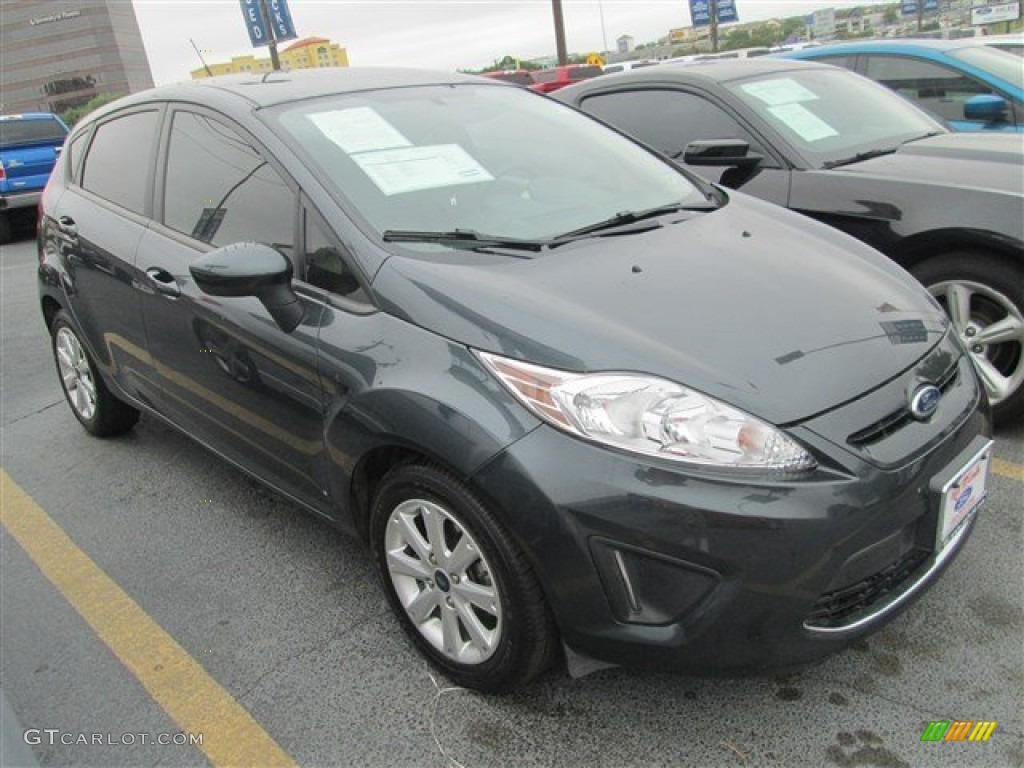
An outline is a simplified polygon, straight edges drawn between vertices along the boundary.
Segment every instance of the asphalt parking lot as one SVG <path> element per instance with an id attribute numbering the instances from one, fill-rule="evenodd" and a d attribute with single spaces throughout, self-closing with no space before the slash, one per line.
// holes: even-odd
<path id="1" fill-rule="evenodd" d="M 576 681 L 557 670 L 519 694 L 493 698 L 449 687 L 402 637 L 363 547 L 293 507 L 156 420 L 147 417 L 126 437 L 99 442 L 81 430 L 62 398 L 37 303 L 34 242 L 23 240 L 1 250 L 2 316 L 0 359 L 4 526 L 0 527 L 0 684 L 24 728 L 40 732 L 34 755 L 44 765 L 131 766 L 284 763 L 313 766 L 880 766 L 1024 766 L 1024 574 L 1022 570 L 1024 499 L 1024 425 L 1000 430 L 990 498 L 965 550 L 933 590 L 879 634 L 799 674 L 751 679 L 708 679 L 606 670 Z M 922 743 L 922 731 L 933 720 L 996 721 L 996 727 L 985 743 Z M 141 743 L 184 730 L 203 735 L 204 745 Z M 48 519 L 69 539 L 57 549 L 46 546 Z M 91 592 L 92 567 L 110 578 Z M 169 663 L 185 671 L 160 676 Z"/>

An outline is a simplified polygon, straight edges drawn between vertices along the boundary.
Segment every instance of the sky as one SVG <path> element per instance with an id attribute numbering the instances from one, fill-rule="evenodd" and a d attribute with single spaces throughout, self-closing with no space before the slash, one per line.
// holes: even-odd
<path id="1" fill-rule="evenodd" d="M 451 71 L 461 68 L 480 68 L 507 54 L 523 59 L 555 54 L 551 0 L 288 0 L 298 35 L 326 37 L 346 48 L 351 66 L 410 66 Z M 133 0 L 135 9 L 156 85 L 187 79 L 191 70 L 201 65 L 188 40 L 193 39 L 209 63 L 252 52 L 238 0 Z M 580 53 L 603 50 L 605 37 L 611 50 L 620 35 L 631 34 L 638 44 L 666 36 L 670 28 L 690 26 L 688 2 L 680 0 L 562 0 L 568 51 Z M 814 9 L 847 6 L 857 3 L 810 0 L 735 0 L 741 22 L 811 13 Z"/>

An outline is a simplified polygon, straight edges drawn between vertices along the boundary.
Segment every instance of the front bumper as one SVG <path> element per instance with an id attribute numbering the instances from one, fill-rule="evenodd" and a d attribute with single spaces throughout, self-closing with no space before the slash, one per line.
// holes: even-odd
<path id="1" fill-rule="evenodd" d="M 969 460 L 986 442 L 990 424 L 968 361 L 960 359 L 962 375 L 947 394 L 947 421 L 928 425 L 936 435 L 905 462 L 881 466 L 869 452 L 849 450 L 816 434 L 813 423 L 789 430 L 818 456 L 820 468 L 791 480 L 752 480 L 688 470 L 670 462 L 650 461 L 580 441 L 544 425 L 506 450 L 473 478 L 474 485 L 491 499 L 536 569 L 566 644 L 574 651 L 610 663 L 700 672 L 750 672 L 797 667 L 833 652 L 888 621 L 919 597 L 963 546 L 975 521 L 972 515 L 940 552 L 936 553 L 937 506 L 932 480 Z M 845 602 L 842 613 L 821 617 L 836 595 L 863 583 L 870 585 L 862 604 Z"/>

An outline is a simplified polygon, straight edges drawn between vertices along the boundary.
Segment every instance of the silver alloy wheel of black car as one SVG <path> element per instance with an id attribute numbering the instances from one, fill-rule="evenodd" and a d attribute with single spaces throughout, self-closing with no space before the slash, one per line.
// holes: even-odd
<path id="1" fill-rule="evenodd" d="M 950 318 L 953 328 L 969 352 L 973 363 L 984 385 L 992 405 L 997 406 L 1018 390 L 1024 382 L 1024 317 L 1011 299 L 991 286 L 967 280 L 947 280 L 928 285 L 929 292 L 942 304 Z"/>
<path id="2" fill-rule="evenodd" d="M 397 505 L 389 515 L 384 536 L 388 572 L 397 597 L 413 625 L 426 641 L 445 657 L 459 664 L 480 664 L 492 656 L 499 644 L 504 627 L 502 602 L 494 581 L 492 569 L 480 547 L 466 528 L 449 510 L 435 502 L 423 499 L 409 499 Z"/>
<path id="3" fill-rule="evenodd" d="M 64 326 L 57 330 L 55 340 L 55 351 L 59 371 L 69 403 L 80 418 L 87 421 L 94 418 L 97 407 L 97 387 L 88 361 L 81 343 L 70 327 Z"/>

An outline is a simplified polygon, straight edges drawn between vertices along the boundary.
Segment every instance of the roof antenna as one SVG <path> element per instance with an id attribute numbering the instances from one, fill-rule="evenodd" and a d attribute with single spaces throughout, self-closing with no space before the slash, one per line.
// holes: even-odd
<path id="1" fill-rule="evenodd" d="M 203 57 L 202 54 L 192 39 L 193 38 L 189 38 L 189 41 L 196 52 L 206 72 L 208 77 L 214 77 L 213 73 Z"/>

